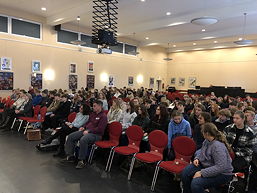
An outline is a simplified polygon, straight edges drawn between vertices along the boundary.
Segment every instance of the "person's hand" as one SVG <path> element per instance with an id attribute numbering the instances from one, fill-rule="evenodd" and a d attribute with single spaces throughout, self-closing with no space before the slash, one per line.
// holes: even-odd
<path id="1" fill-rule="evenodd" d="M 55 115 L 56 114 L 51 114 L 50 117 L 54 117 Z"/>
<path id="2" fill-rule="evenodd" d="M 69 125 L 69 128 L 72 128 L 72 125 Z"/>
<path id="3" fill-rule="evenodd" d="M 197 171 L 199 172 L 196 172 L 194 176 L 193 177 L 193 178 L 197 178 L 201 177 L 201 171 Z"/>
<path id="4" fill-rule="evenodd" d="M 144 136 L 147 136 L 148 134 L 149 133 L 144 133 Z"/>
<path id="5" fill-rule="evenodd" d="M 83 135 L 87 135 L 88 133 L 88 131 L 86 129 L 83 133 Z"/>
<path id="6" fill-rule="evenodd" d="M 196 158 L 193 162 L 193 163 L 197 168 L 199 165 L 199 160 L 197 159 Z"/>
<path id="7" fill-rule="evenodd" d="M 80 130 L 78 131 L 82 131 L 86 130 L 82 127 L 78 129 Z"/>
<path id="8" fill-rule="evenodd" d="M 19 110 L 15 110 L 15 112 L 17 115 L 20 111 Z"/>
<path id="9" fill-rule="evenodd" d="M 69 122 L 65 122 L 66 126 L 67 125 L 71 124 Z"/>

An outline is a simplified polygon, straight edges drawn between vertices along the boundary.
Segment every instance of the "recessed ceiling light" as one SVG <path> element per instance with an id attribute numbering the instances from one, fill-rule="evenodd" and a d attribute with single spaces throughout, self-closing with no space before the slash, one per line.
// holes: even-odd
<path id="1" fill-rule="evenodd" d="M 46 8 L 44 7 L 41 8 L 42 11 L 46 11 Z"/>
<path id="2" fill-rule="evenodd" d="M 176 45 L 173 45 L 173 47 L 176 47 Z"/>
<path id="3" fill-rule="evenodd" d="M 54 21 L 54 22 L 58 22 L 64 19 L 65 18 L 59 18 L 55 20 Z"/>
<path id="4" fill-rule="evenodd" d="M 240 41 L 241 41 L 244 39 L 242 38 L 237 39 Z"/>
<path id="5" fill-rule="evenodd" d="M 218 43 L 218 41 L 214 41 L 214 43 Z"/>
<path id="6" fill-rule="evenodd" d="M 145 0 L 141 0 L 141 2 L 145 2 Z"/>
<path id="7" fill-rule="evenodd" d="M 166 12 L 167 17 L 168 16 L 171 15 L 171 12 Z"/>
<path id="8" fill-rule="evenodd" d="M 226 48 L 228 46 L 219 46 L 215 47 L 212 48 L 216 49 Z"/>
<path id="9" fill-rule="evenodd" d="M 80 21 L 81 19 L 79 15 L 77 18 L 77 21 Z"/>
<path id="10" fill-rule="evenodd" d="M 207 29 L 202 29 L 202 32 L 205 32 L 206 30 Z"/>
<path id="11" fill-rule="evenodd" d="M 196 45 L 196 43 L 193 43 L 193 45 Z"/>
<path id="12" fill-rule="evenodd" d="M 144 38 L 147 40 L 150 38 L 148 37 Z"/>
<path id="13" fill-rule="evenodd" d="M 196 49 L 192 49 L 195 50 L 203 50 L 205 48 L 194 48 Z"/>
<path id="14" fill-rule="evenodd" d="M 174 50 L 177 52 L 182 52 L 184 50 Z"/>
<path id="15" fill-rule="evenodd" d="M 210 25 L 214 24 L 218 22 L 218 19 L 217 18 L 209 17 L 206 16 L 204 17 L 195 18 L 192 20 L 191 21 L 192 24 L 201 25 L 203 26 Z"/>
<path id="16" fill-rule="evenodd" d="M 203 37 L 205 38 L 201 38 L 204 39 L 212 39 L 216 37 Z"/>
<path id="17" fill-rule="evenodd" d="M 167 25 L 168 27 L 180 25 L 188 23 L 186 22 L 175 22 Z"/>

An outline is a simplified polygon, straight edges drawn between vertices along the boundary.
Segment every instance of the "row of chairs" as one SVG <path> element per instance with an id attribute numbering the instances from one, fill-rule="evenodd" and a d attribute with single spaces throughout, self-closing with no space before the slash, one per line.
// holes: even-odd
<path id="1" fill-rule="evenodd" d="M 128 179 L 130 181 L 134 166 L 136 160 L 147 164 L 156 163 L 156 167 L 153 178 L 152 183 L 151 190 L 154 191 L 156 182 L 157 181 L 158 173 L 160 168 L 172 173 L 176 174 L 180 174 L 187 165 L 190 164 L 190 160 L 196 150 L 196 146 L 193 140 L 187 137 L 182 136 L 175 138 L 173 142 L 173 146 L 175 151 L 176 159 L 173 161 L 163 161 L 163 152 L 167 145 L 168 141 L 167 134 L 160 130 L 153 131 L 149 134 L 150 152 L 143 153 L 139 153 L 140 143 L 142 139 L 144 134 L 142 128 L 134 125 L 129 127 L 126 131 L 129 143 L 127 146 L 119 146 L 119 139 L 121 135 L 122 131 L 122 125 L 118 122 L 114 122 L 109 125 L 108 129 L 109 135 L 109 140 L 101 141 L 96 142 L 92 147 L 89 157 L 88 162 L 91 164 L 96 149 L 101 148 L 105 149 L 109 148 L 110 152 L 105 169 L 108 172 L 110 172 L 113 160 L 115 153 L 127 156 L 133 156 L 131 161 L 130 168 L 128 175 Z"/>
<path id="2" fill-rule="evenodd" d="M 9 96 L 8 98 L 4 98 L 0 100 L 0 104 L 1 102 L 4 106 L 5 107 L 0 109 L 0 113 L 5 112 L 3 111 L 7 108 L 10 108 L 14 103 L 16 101 L 12 100 Z"/>

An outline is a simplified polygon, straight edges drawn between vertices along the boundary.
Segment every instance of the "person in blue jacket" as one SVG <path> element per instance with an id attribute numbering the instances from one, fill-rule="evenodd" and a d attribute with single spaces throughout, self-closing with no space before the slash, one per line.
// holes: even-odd
<path id="1" fill-rule="evenodd" d="M 32 101 L 33 106 L 40 105 L 42 101 L 42 96 L 40 90 L 36 89 L 35 89 L 34 93 L 35 91 L 35 95 Z"/>
<path id="2" fill-rule="evenodd" d="M 180 136 L 185 136 L 192 137 L 192 133 L 190 123 L 183 118 L 183 114 L 177 111 L 174 111 L 172 114 L 172 118 L 169 124 L 168 129 L 168 149 L 171 149 L 172 147 L 172 141 L 175 137 Z"/>

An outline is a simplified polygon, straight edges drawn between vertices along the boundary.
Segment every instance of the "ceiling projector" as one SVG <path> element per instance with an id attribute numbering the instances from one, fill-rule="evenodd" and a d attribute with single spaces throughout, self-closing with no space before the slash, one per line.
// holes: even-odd
<path id="1" fill-rule="evenodd" d="M 112 54 L 112 50 L 108 48 L 104 47 L 100 47 L 102 48 L 98 48 L 97 51 L 98 54 Z"/>

